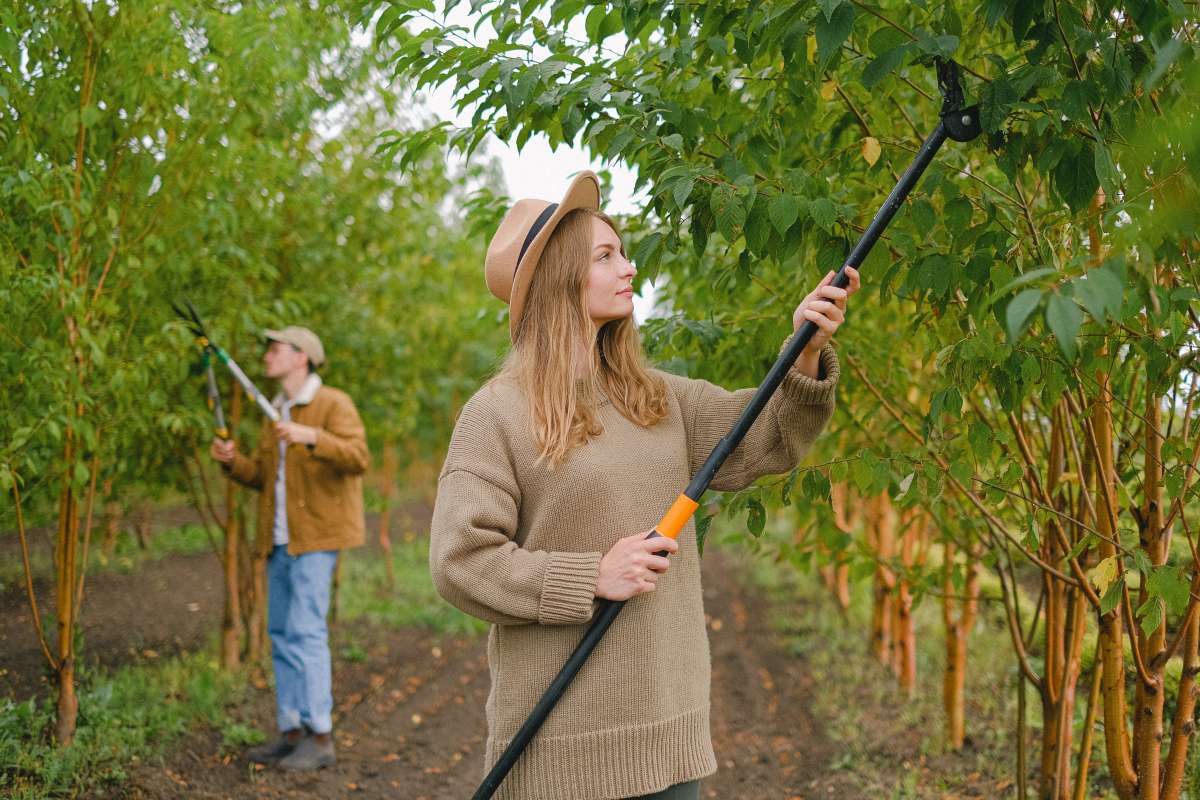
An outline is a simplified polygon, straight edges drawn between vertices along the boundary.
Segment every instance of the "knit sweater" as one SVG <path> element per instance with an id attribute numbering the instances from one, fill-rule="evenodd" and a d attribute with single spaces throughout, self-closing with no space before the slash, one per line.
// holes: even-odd
<path id="1" fill-rule="evenodd" d="M 438 593 L 459 609 L 491 623 L 488 644 L 491 690 L 486 706 L 488 730 L 484 769 L 490 769 L 585 632 L 593 613 L 600 560 L 619 538 L 652 528 L 749 402 L 754 390 L 729 391 L 708 382 L 657 372 L 668 386 L 668 415 L 650 428 L 637 426 L 601 397 L 598 413 L 603 430 L 552 470 L 539 461 L 528 404 L 517 386 L 504 379 L 494 379 L 473 396 L 460 413 L 440 478 L 431 529 L 430 567 Z M 495 795 L 514 800 L 611 800 L 650 793 L 716 772 L 709 730 L 710 664 L 694 521 L 678 535 L 679 549 L 654 591 L 630 599 Z M 715 477 L 711 489 L 743 490 L 762 475 L 786 472 L 798 463 L 832 415 L 839 365 L 832 347 L 821 351 L 821 381 L 791 370 L 752 428 Z"/>

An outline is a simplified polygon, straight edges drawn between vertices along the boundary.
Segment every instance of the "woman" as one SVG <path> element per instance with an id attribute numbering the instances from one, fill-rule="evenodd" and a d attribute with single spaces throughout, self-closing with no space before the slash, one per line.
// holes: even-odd
<path id="1" fill-rule="evenodd" d="M 645 536 L 749 401 L 754 390 L 736 391 L 646 368 L 632 316 L 634 270 L 611 220 L 600 212 L 599 179 L 585 171 L 574 180 L 560 204 L 521 199 L 505 217 L 487 250 L 486 277 L 490 290 L 510 306 L 511 351 L 498 375 L 470 399 L 459 417 L 440 478 L 431 532 L 430 568 L 440 595 L 463 611 L 492 623 L 487 647 L 492 686 L 486 709 L 489 732 L 485 760 L 490 769 L 581 637 L 599 598 L 631 599 L 499 789 L 497 797 L 531 800 L 610 800 L 635 797 L 696 798 L 700 779 L 717 770 L 709 734 L 709 661 L 694 524 L 690 522 L 676 541 Z M 839 368 L 829 340 L 844 318 L 845 299 L 858 288 L 858 274 L 850 270 L 850 291 L 830 286 L 831 274 L 796 308 L 792 323 L 816 322 L 817 333 L 749 433 L 712 482 L 715 490 L 741 490 L 760 476 L 792 469 L 830 418 Z"/>

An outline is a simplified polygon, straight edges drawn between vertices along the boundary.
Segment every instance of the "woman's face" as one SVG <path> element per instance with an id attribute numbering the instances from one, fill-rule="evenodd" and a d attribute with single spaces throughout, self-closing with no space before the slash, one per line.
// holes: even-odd
<path id="1" fill-rule="evenodd" d="M 634 309 L 632 282 L 636 270 L 630 261 L 625 257 L 620 239 L 612 228 L 600 218 L 592 217 L 592 247 L 589 274 L 586 293 L 588 313 L 598 327 L 610 321 L 629 317 Z"/>

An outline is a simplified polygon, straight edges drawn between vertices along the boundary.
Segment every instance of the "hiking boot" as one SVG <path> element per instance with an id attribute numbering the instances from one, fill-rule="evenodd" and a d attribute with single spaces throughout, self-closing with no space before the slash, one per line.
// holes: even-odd
<path id="1" fill-rule="evenodd" d="M 304 738 L 291 753 L 277 762 L 280 768 L 291 771 L 311 771 L 336 764 L 336 760 L 332 738 L 329 734 L 322 736 L 313 735 Z"/>
<path id="2" fill-rule="evenodd" d="M 275 740 L 252 748 L 247 751 L 247 759 L 253 763 L 269 765 L 274 764 L 291 754 L 306 737 L 306 731 L 299 729 L 282 732 Z"/>

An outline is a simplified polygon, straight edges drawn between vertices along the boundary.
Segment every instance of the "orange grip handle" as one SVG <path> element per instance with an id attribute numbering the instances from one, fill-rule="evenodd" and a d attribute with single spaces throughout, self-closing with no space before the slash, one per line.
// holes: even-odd
<path id="1" fill-rule="evenodd" d="M 698 508 L 699 503 L 682 493 L 655 527 L 655 531 L 661 535 L 670 538 L 675 539 Z"/>

